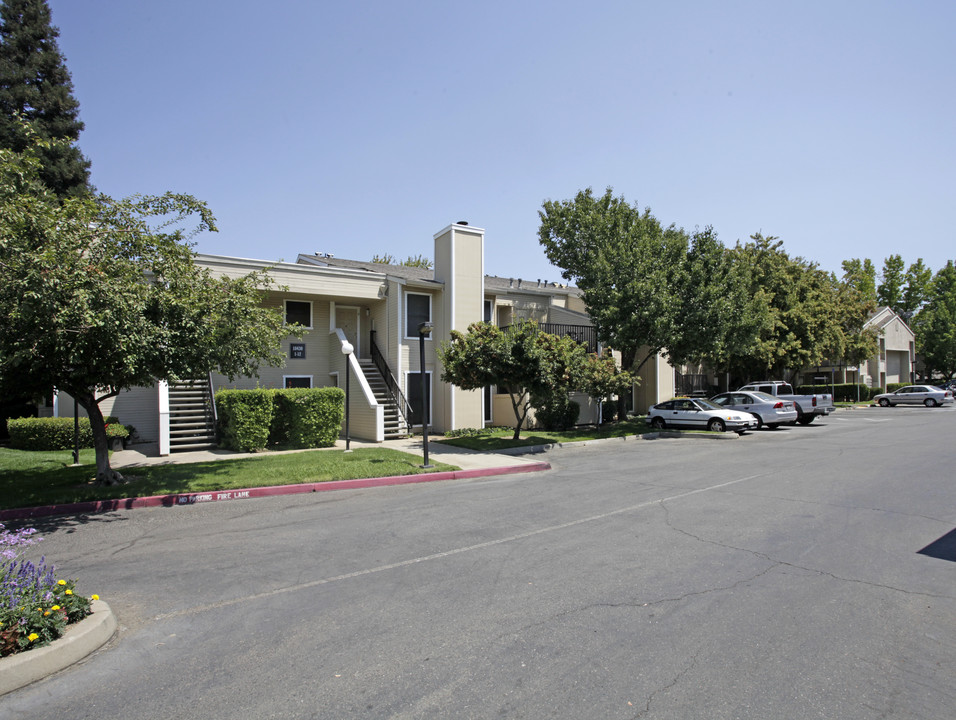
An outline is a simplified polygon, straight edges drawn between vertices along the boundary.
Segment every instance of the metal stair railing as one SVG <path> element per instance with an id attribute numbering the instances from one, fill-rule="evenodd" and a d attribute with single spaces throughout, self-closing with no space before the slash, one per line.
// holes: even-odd
<path id="1" fill-rule="evenodd" d="M 388 365 L 386 360 L 378 348 L 375 342 L 375 331 L 370 331 L 370 338 L 371 358 L 383 379 L 390 394 L 395 402 L 399 412 L 406 424 L 410 426 L 412 414 L 412 408 L 400 389 L 398 381 L 392 373 Z"/>

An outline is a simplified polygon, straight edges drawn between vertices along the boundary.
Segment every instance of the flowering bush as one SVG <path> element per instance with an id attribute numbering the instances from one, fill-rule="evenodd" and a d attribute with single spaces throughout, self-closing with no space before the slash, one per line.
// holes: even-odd
<path id="1" fill-rule="evenodd" d="M 55 578 L 54 567 L 47 565 L 43 557 L 38 564 L 19 558 L 23 549 L 43 539 L 35 537 L 36 529 L 29 528 L 8 532 L 0 522 L 0 657 L 48 643 L 60 637 L 68 624 L 78 621 L 90 614 L 91 601 L 99 598 L 95 595 L 89 598 L 76 594 L 74 581 Z"/>

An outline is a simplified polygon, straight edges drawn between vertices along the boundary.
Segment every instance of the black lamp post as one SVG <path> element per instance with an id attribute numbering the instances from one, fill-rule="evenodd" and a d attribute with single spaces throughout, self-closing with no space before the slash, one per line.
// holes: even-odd
<path id="1" fill-rule="evenodd" d="M 426 416 L 426 383 L 425 360 L 425 338 L 430 335 L 433 329 L 433 323 L 429 322 L 423 322 L 418 327 L 420 343 L 420 378 L 421 400 L 421 413 L 423 440 L 423 457 L 424 463 L 421 467 L 425 470 L 434 466 L 429 464 L 428 451 L 428 419 Z"/>
<path id="2" fill-rule="evenodd" d="M 355 348 L 347 341 L 341 345 L 341 350 L 345 358 L 346 371 L 345 376 L 345 430 L 346 448 L 345 452 L 351 452 L 350 447 L 350 430 L 349 426 L 350 412 L 350 357 Z"/>

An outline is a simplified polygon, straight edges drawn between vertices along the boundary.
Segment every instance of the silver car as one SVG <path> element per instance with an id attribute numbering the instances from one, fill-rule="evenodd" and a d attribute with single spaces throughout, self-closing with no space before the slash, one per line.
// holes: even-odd
<path id="1" fill-rule="evenodd" d="M 716 432 L 731 430 L 739 434 L 749 429 L 757 428 L 757 420 L 753 415 L 742 411 L 729 411 L 702 398 L 678 398 L 650 406 L 646 422 L 656 429 L 705 429 Z"/>
<path id="2" fill-rule="evenodd" d="M 954 402 L 953 392 L 930 385 L 911 385 L 900 388 L 894 392 L 881 394 L 874 397 L 873 401 L 883 407 L 893 406 L 899 404 L 922 404 L 928 407 L 936 407 Z"/>
<path id="3" fill-rule="evenodd" d="M 793 402 L 781 399 L 760 391 L 751 391 L 722 393 L 711 398 L 711 402 L 725 408 L 746 411 L 757 417 L 758 427 L 765 425 L 774 430 L 783 424 L 791 424 L 797 420 L 798 412 Z"/>

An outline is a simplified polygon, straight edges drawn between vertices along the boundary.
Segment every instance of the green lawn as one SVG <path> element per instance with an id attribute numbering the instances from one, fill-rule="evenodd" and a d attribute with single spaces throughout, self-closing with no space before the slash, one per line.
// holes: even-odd
<path id="1" fill-rule="evenodd" d="M 119 486 L 101 487 L 92 484 L 91 479 L 95 474 L 94 451 L 81 450 L 79 466 L 72 467 L 72 452 L 30 452 L 0 448 L 0 509 L 18 508 L 96 500 L 249 488 L 266 486 L 405 475 L 452 470 L 460 468 L 431 461 L 435 468 L 427 471 L 420 468 L 422 457 L 385 448 L 361 448 L 347 454 L 340 450 L 320 450 L 281 454 L 264 453 L 260 456 L 184 464 L 155 465 L 119 469 L 131 481 Z"/>
<path id="2" fill-rule="evenodd" d="M 513 440 L 514 428 L 496 428 L 492 433 L 475 436 L 452 438 L 445 437 L 439 439 L 442 444 L 482 451 L 491 451 L 509 448 L 566 442 L 577 442 L 598 439 L 638 435 L 653 431 L 642 418 L 630 418 L 626 421 L 609 423 L 599 428 L 589 426 L 567 431 L 555 432 L 539 430 L 522 430 L 519 440 Z"/>

